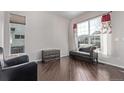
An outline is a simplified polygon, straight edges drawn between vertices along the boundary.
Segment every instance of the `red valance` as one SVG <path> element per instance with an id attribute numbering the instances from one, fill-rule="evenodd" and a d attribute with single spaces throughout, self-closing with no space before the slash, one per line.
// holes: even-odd
<path id="1" fill-rule="evenodd" d="M 101 19 L 102 22 L 111 21 L 111 17 L 110 14 L 107 14 L 102 16 L 102 21 Z"/>

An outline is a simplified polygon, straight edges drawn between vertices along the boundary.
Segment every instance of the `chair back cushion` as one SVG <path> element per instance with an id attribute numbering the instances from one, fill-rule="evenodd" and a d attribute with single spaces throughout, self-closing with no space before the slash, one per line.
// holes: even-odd
<path id="1" fill-rule="evenodd" d="M 88 52 L 89 54 L 91 46 L 88 47 L 83 48 L 79 48 L 79 51 L 84 52 Z"/>
<path id="2" fill-rule="evenodd" d="M 17 57 L 10 59 L 6 60 L 5 63 L 7 67 L 10 66 L 12 66 L 24 63 L 29 62 L 29 58 L 28 55 L 25 55 Z"/>

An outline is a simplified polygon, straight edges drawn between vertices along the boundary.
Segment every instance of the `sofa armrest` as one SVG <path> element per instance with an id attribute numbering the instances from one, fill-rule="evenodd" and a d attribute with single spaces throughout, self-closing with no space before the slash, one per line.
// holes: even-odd
<path id="1" fill-rule="evenodd" d="M 33 81 L 37 80 L 37 63 L 33 62 L 30 62 L 22 64 L 9 67 L 2 68 L 2 79 L 4 80 L 19 81 Z"/>
<path id="2" fill-rule="evenodd" d="M 96 48 L 97 47 L 93 46 L 90 48 L 90 56 L 93 57 L 94 51 Z"/>
<path id="3" fill-rule="evenodd" d="M 17 69 L 21 69 L 27 66 L 33 64 L 37 64 L 34 62 L 30 62 L 26 63 L 15 65 L 7 67 L 2 68 L 3 72 L 5 70 L 9 70 L 9 69 L 13 70 Z"/>
<path id="4" fill-rule="evenodd" d="M 6 66 L 7 67 L 21 64 L 29 62 L 29 58 L 28 55 L 25 55 L 17 57 L 10 59 L 4 61 L 6 62 L 4 62 Z"/>

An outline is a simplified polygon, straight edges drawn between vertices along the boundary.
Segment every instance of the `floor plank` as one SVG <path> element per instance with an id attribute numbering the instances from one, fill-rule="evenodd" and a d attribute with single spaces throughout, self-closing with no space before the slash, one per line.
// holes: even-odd
<path id="1" fill-rule="evenodd" d="M 38 63 L 38 80 L 41 81 L 100 81 L 117 80 L 115 81 L 120 80 L 118 81 L 123 80 L 124 80 L 124 74 L 123 70 L 112 66 L 101 64 L 94 64 L 87 62 L 76 60 L 72 59 L 68 57 L 65 57 L 61 58 L 61 60 L 57 60 L 45 63 Z"/>

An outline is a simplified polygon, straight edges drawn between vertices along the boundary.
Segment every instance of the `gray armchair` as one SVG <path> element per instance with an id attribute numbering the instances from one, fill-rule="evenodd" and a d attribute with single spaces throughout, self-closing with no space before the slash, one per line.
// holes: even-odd
<path id="1" fill-rule="evenodd" d="M 37 63 L 35 62 L 29 62 L 29 57 L 26 55 L 22 55 L 24 56 L 21 56 L 7 60 L 2 61 L 4 62 L 4 67 L 1 67 L 0 70 L 1 70 L 0 73 L 0 80 L 5 81 L 36 81 L 37 79 Z"/>

